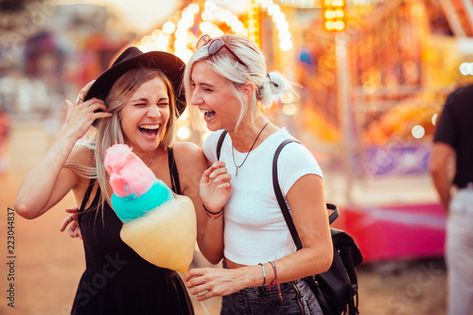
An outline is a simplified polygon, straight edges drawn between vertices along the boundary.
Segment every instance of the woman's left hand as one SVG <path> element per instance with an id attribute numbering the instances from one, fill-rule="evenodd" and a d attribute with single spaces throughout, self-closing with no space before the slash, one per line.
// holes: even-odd
<path id="1" fill-rule="evenodd" d="M 218 161 L 210 166 L 202 175 L 200 182 L 200 194 L 203 202 L 209 211 L 218 212 L 223 208 L 230 198 L 232 194 L 231 177 L 226 168 L 224 162 Z"/>
<path id="2" fill-rule="evenodd" d="M 239 274 L 241 273 L 236 269 L 208 268 L 198 268 L 192 269 L 185 275 L 185 283 L 191 294 L 195 296 L 198 301 L 202 301 L 213 297 L 229 295 L 238 291 L 244 288 L 241 284 L 242 277 Z"/>

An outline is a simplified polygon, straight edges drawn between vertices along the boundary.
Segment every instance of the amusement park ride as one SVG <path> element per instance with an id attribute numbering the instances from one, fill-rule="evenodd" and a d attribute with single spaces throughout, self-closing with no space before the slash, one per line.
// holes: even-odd
<path id="1" fill-rule="evenodd" d="M 390 201 L 389 188 L 384 191 L 386 201 L 374 205 L 352 197 L 352 189 L 361 182 L 381 180 L 388 177 L 426 176 L 430 144 L 438 113 L 448 92 L 460 83 L 464 83 L 473 77 L 473 43 L 469 36 L 473 36 L 473 3 L 469 0 L 398 0 L 380 1 L 358 0 L 291 0 L 203 1 L 184 1 L 180 10 L 136 42 L 142 50 L 170 50 L 187 61 L 200 35 L 205 33 L 212 37 L 227 33 L 234 33 L 249 37 L 262 48 L 271 67 L 281 70 L 304 86 L 301 100 L 284 94 L 272 110 L 275 118 L 289 123 L 302 141 L 315 142 L 312 148 L 329 147 L 330 160 L 338 162 L 343 171 L 345 190 L 338 202 L 342 207 L 344 219 L 343 227 L 354 235 L 367 261 L 443 255 L 445 216 L 433 193 L 429 200 L 402 202 L 402 200 Z M 177 133 L 178 138 L 201 142 L 206 133 L 201 124 L 195 124 L 185 115 L 180 121 Z M 415 189 L 434 191 L 428 187 L 415 187 Z"/>

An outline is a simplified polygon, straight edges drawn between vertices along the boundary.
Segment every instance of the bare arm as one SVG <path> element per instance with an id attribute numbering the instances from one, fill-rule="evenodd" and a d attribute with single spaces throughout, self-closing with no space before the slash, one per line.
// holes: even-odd
<path id="1" fill-rule="evenodd" d="M 333 250 L 326 208 L 324 198 L 323 181 L 319 176 L 310 174 L 302 177 L 292 186 L 287 195 L 287 199 L 291 207 L 293 220 L 303 245 L 303 249 L 291 254 L 276 261 L 278 281 L 282 283 L 298 279 L 307 276 L 324 272 L 329 268 L 332 262 Z M 246 287 L 262 286 L 262 271 L 260 266 L 247 266 L 242 268 L 232 269 L 226 269 L 204 268 L 191 270 L 186 276 L 186 285 L 190 288 L 190 292 L 195 295 L 198 300 L 204 300 L 216 296 L 230 294 Z M 269 263 L 265 263 L 266 283 L 270 283 L 275 277 L 273 269 Z"/>
<path id="2" fill-rule="evenodd" d="M 287 282 L 307 276 L 324 272 L 328 270 L 332 262 L 333 252 L 328 216 L 324 196 L 323 179 L 316 175 L 310 174 L 302 177 L 292 186 L 287 195 L 288 202 L 291 207 L 291 212 L 294 223 L 303 245 L 302 249 L 276 261 L 279 282 Z M 261 281 L 261 276 L 256 280 Z M 269 264 L 266 265 L 272 270 Z"/>
<path id="3" fill-rule="evenodd" d="M 70 153 L 75 142 L 73 138 L 64 138 L 58 139 L 47 153 L 33 169 L 29 173 L 21 185 L 17 194 L 14 207 L 18 214 L 28 219 L 33 219 L 41 215 L 63 198 L 77 183 L 78 179 L 76 174 L 69 169 L 63 168 L 63 166 Z M 61 184 L 56 186 L 58 179 Z"/>
<path id="4" fill-rule="evenodd" d="M 455 156 L 455 152 L 451 146 L 440 142 L 438 142 L 433 145 L 430 158 L 430 166 L 429 164 L 430 174 L 435 188 L 439 196 L 441 202 L 445 210 L 448 211 L 449 204 L 451 197 L 451 176 L 449 172 L 449 165 Z"/>
<path id="5" fill-rule="evenodd" d="M 38 217 L 47 211 L 65 196 L 78 182 L 78 176 L 71 170 L 63 167 L 71 152 L 77 140 L 85 134 L 94 120 L 111 116 L 111 114 L 106 112 L 106 107 L 101 100 L 96 99 L 92 99 L 86 102 L 74 105 L 67 101 L 68 109 L 66 120 L 59 137 L 47 153 L 33 169 L 29 173 L 19 188 L 14 205 L 18 214 L 26 218 L 31 219 Z M 105 112 L 94 112 L 100 109 Z"/>
<path id="6" fill-rule="evenodd" d="M 175 145 L 176 159 L 179 161 L 177 166 L 182 165 L 179 169 L 180 175 L 185 185 L 183 191 L 184 194 L 192 199 L 196 211 L 197 221 L 197 241 L 202 254 L 213 264 L 217 264 L 223 257 L 223 215 L 219 218 L 214 219 L 207 216 L 203 208 L 203 202 L 199 193 L 199 186 L 202 174 L 207 168 L 207 163 L 205 158 L 201 149 L 190 143 L 179 143 Z"/>

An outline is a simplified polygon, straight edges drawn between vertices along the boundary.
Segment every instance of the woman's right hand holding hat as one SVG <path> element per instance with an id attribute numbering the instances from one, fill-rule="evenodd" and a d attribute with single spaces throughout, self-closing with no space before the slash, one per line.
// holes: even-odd
<path id="1" fill-rule="evenodd" d="M 85 135 L 85 134 L 96 119 L 107 118 L 111 117 L 113 115 L 107 112 L 107 107 L 102 100 L 95 98 L 90 99 L 84 102 L 83 99 L 91 85 L 95 81 L 91 81 L 85 86 L 80 91 L 75 105 L 67 99 L 66 102 L 68 108 L 64 125 L 62 130 L 65 135 L 78 139 Z"/>

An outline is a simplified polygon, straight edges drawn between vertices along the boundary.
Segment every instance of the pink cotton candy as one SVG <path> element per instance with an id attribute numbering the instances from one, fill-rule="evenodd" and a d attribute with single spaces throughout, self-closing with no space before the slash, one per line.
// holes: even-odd
<path id="1" fill-rule="evenodd" d="M 149 190 L 155 179 L 155 175 L 141 159 L 137 155 L 133 153 L 131 148 L 124 144 L 116 144 L 107 149 L 104 161 L 105 167 L 110 176 L 110 184 L 114 193 L 118 196 L 122 197 L 133 194 L 140 196 Z"/>

